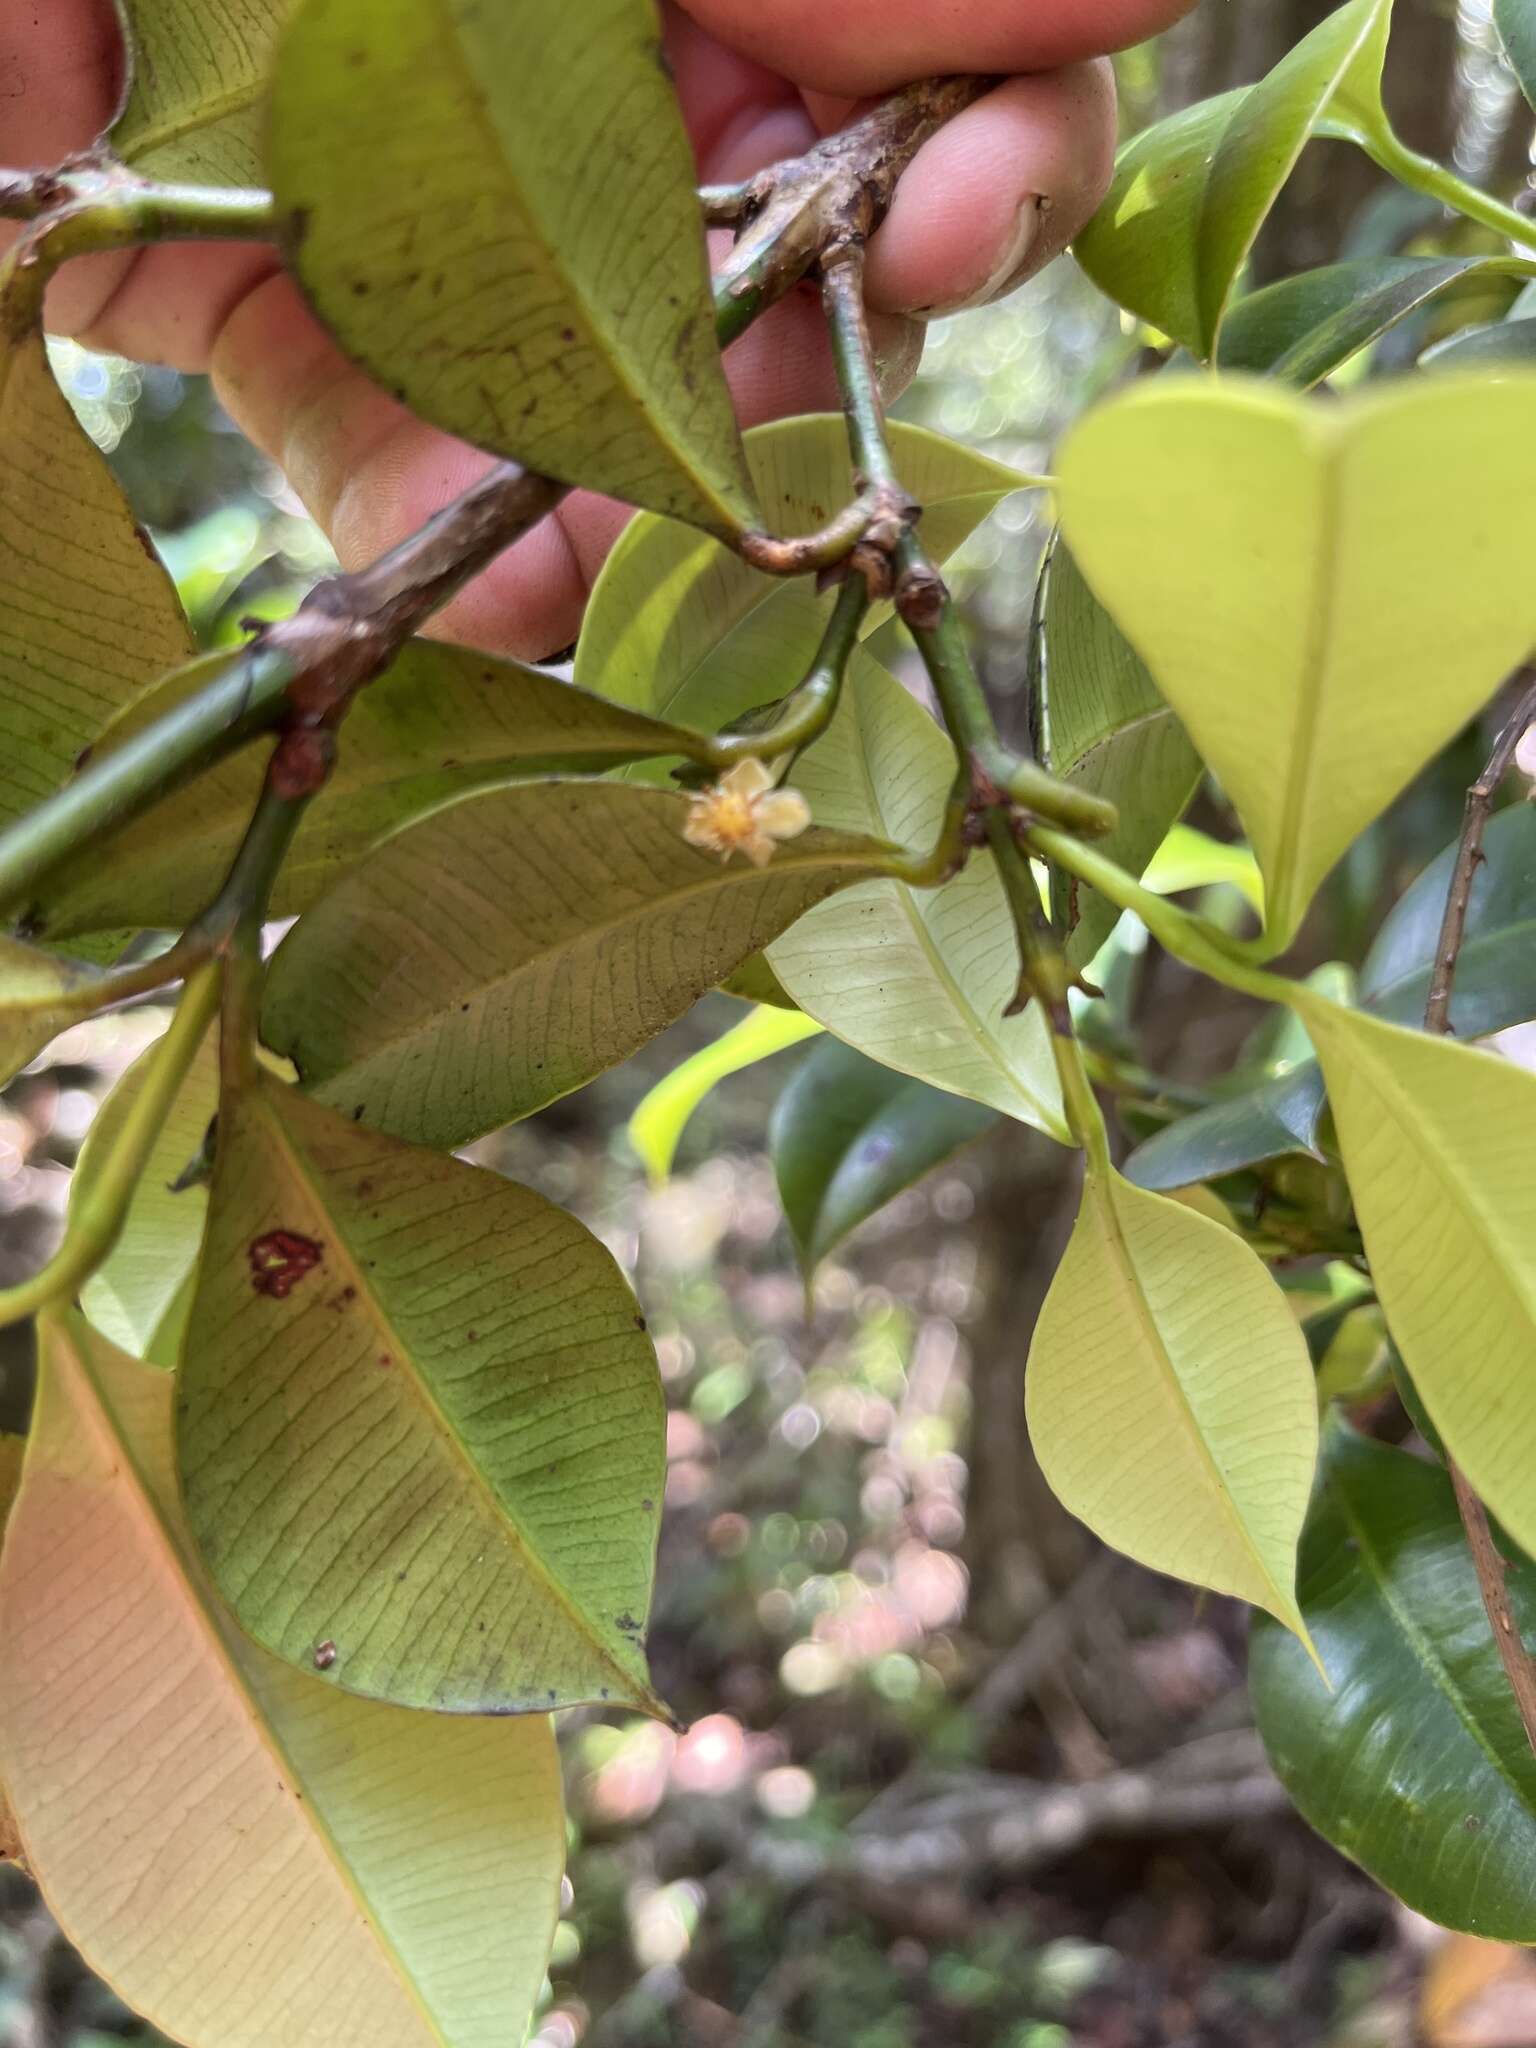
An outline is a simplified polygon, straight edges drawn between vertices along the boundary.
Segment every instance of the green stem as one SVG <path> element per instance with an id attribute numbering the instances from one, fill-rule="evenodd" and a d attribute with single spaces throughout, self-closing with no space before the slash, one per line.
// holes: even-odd
<path id="1" fill-rule="evenodd" d="M 1351 124 L 1352 137 L 1377 165 L 1403 185 L 1420 192 L 1527 250 L 1536 251 L 1536 224 L 1510 206 L 1470 184 L 1453 171 L 1405 146 L 1384 116 L 1379 124 Z"/>
<path id="2" fill-rule="evenodd" d="M 1086 1066 L 1082 1047 L 1074 1031 L 1052 1030 L 1052 1048 L 1059 1078 L 1068 1128 L 1087 1156 L 1091 1172 L 1102 1177 L 1113 1171 L 1106 1123 Z"/>
<path id="3" fill-rule="evenodd" d="M 109 1148 L 93 1162 L 94 1171 L 87 1188 L 72 1199 L 65 1238 L 52 1260 L 35 1276 L 0 1294 L 0 1327 L 11 1325 L 59 1300 L 72 1298 L 117 1244 L 133 1194 L 155 1142 L 218 1005 L 221 974 L 218 963 L 207 962 L 189 979 L 167 1032 L 156 1047 L 144 1081 Z"/>
<path id="4" fill-rule="evenodd" d="M 776 722 L 757 733 L 722 734 L 708 745 L 710 766 L 722 771 L 747 758 L 771 760 L 805 749 L 826 730 L 837 710 L 848 664 L 872 600 L 865 577 L 855 568 L 846 575 L 812 666 L 803 682 L 783 700 Z"/>

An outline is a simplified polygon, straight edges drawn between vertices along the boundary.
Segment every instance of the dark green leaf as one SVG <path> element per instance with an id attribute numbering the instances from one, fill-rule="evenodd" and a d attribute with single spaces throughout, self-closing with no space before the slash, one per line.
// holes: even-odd
<path id="1" fill-rule="evenodd" d="M 1273 284 L 1236 303 L 1223 326 L 1218 357 L 1220 368 L 1271 375 L 1306 388 L 1321 381 L 1408 316 L 1456 292 L 1486 285 L 1489 280 L 1532 275 L 1532 265 L 1517 259 L 1465 258 L 1430 261 L 1406 257 L 1380 257 L 1325 266 Z"/>
<path id="2" fill-rule="evenodd" d="M 1473 371 L 1481 367 L 1502 365 L 1529 366 L 1536 357 L 1536 318 L 1513 318 L 1505 321 L 1470 329 L 1428 350 L 1420 360 L 1421 368 Z"/>
<path id="3" fill-rule="evenodd" d="M 273 960 L 264 1019 L 267 1042 L 291 1056 L 321 1099 L 395 1134 L 451 1148 L 555 1100 L 627 1057 L 824 897 L 884 872 L 889 852 L 871 841 L 815 830 L 782 847 L 767 868 L 721 863 L 684 841 L 688 799 L 674 793 L 607 783 L 543 782 L 485 790 L 441 808 L 388 840 L 303 918 Z"/>
<path id="4" fill-rule="evenodd" d="M 1126 1176 L 1140 1187 L 1165 1191 L 1234 1173 L 1295 1150 L 1315 1152 L 1317 1131 L 1326 1102 L 1321 1072 L 1314 1059 L 1286 1074 L 1269 1080 L 1254 1089 L 1191 1114 L 1142 1144 L 1126 1162 Z"/>
<path id="5" fill-rule="evenodd" d="M 770 1124 L 769 1145 L 783 1206 L 807 1276 L 858 1226 L 905 1189 L 1001 1120 L 994 1110 L 900 1074 L 830 1037 L 808 1050 L 778 1098 Z"/>
<path id="6" fill-rule="evenodd" d="M 751 487 L 716 344 L 693 159 L 664 62 L 656 13 L 648 0 L 584 0 L 567 8 L 533 0 L 309 0 L 282 41 L 272 92 L 269 169 L 295 264 L 317 309 L 344 347 L 426 420 L 534 467 L 729 536 L 755 521 Z"/>
<path id="7" fill-rule="evenodd" d="M 415 640 L 360 697 L 349 716 L 334 773 L 302 822 L 273 894 L 274 914 L 287 917 L 307 909 L 346 866 L 407 819 L 489 783 L 581 766 L 601 768 L 649 754 L 676 754 L 678 730 L 606 701 L 540 670 L 445 645 Z M 123 920 L 169 928 L 186 922 L 211 900 L 233 857 L 259 794 L 269 748 L 262 744 L 231 758 L 168 799 L 108 842 L 58 869 L 28 908 L 35 926 L 56 938 Z M 206 662 L 167 678 L 109 727 L 94 750 L 100 755 L 136 734 L 206 680 Z"/>
<path id="8" fill-rule="evenodd" d="M 1134 650 L 1090 591 L 1068 549 L 1059 541 L 1053 548 L 1042 579 L 1037 630 L 1035 683 L 1041 719 L 1042 756 L 1055 774 L 1116 804 L 1120 816 L 1116 831 L 1099 844 L 1109 856 L 1138 878 L 1193 796 L 1202 772 L 1198 756 Z M 1060 923 L 1073 926 L 1068 955 L 1079 966 L 1093 958 L 1119 918 L 1118 909 L 1091 890 L 1071 888 L 1057 875 L 1055 913 Z"/>
<path id="9" fill-rule="evenodd" d="M 1326 1686 L 1292 1638 L 1262 1615 L 1255 1618 L 1250 1678 L 1259 1728 L 1278 1776 L 1311 1824 L 1415 1910 L 1440 1923 L 1493 1941 L 1536 1941 L 1536 1765 L 1490 1632 L 1448 1478 L 1442 1470 L 1370 1442 L 1335 1424 L 1328 1433 L 1323 1476 L 1303 1542 L 1299 1591 L 1302 1609 L 1332 1684 Z M 1517 1621 L 1528 1638 L 1536 1628 L 1536 1567 L 1514 1554 L 1506 1582 Z"/>
<path id="10" fill-rule="evenodd" d="M 179 1457 L 190 1524 L 215 1578 L 247 1631 L 282 1658 L 347 1690 L 407 1705 L 463 1712 L 523 1712 L 606 1699 L 652 1709 L 642 1648 L 664 1474 L 663 1405 L 655 1361 L 632 1292 L 608 1252 L 573 1218 L 504 1178 L 357 1127 L 266 1076 L 251 1090 L 225 1094 L 201 1275 L 178 1380 Z"/>

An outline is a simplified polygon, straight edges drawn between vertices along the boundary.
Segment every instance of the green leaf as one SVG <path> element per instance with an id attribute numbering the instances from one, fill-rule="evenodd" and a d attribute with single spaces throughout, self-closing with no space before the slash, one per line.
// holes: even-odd
<path id="1" fill-rule="evenodd" d="M 1089 276 L 1111 296 L 1204 359 L 1213 354 L 1233 288 L 1266 218 L 1310 137 L 1342 91 L 1346 103 L 1369 92 L 1373 69 L 1378 85 L 1390 17 L 1390 0 L 1351 0 L 1310 33 L 1257 85 L 1202 102 L 1140 133 L 1121 150 L 1109 196 L 1075 247 Z"/>
<path id="2" fill-rule="evenodd" d="M 1322 1481 L 1302 1546 L 1301 1605 L 1333 1687 L 1325 1686 L 1292 1639 L 1261 1617 L 1255 1622 L 1250 1651 L 1250 1682 L 1258 1726 L 1277 1774 L 1308 1822 L 1414 1910 L 1445 1926 L 1495 1941 L 1536 1942 L 1536 1766 L 1483 1609 L 1449 1479 L 1442 1470 L 1332 1424 L 1327 1434 Z M 1536 1628 L 1536 1567 L 1519 1555 L 1510 1558 L 1506 1584 L 1517 1621 L 1528 1638 Z"/>
<path id="3" fill-rule="evenodd" d="M 1038 609 L 1036 699 L 1041 708 L 1041 755 L 1054 774 L 1115 804 L 1120 818 L 1115 832 L 1099 844 L 1126 871 L 1140 877 L 1193 796 L 1203 770 L 1197 754 L 1140 659 L 1087 586 L 1068 548 L 1054 546 L 1042 578 Z M 1119 910 L 1091 889 L 1071 887 L 1060 875 L 1053 876 L 1053 911 L 1061 927 L 1070 928 L 1069 957 L 1079 967 L 1092 959 L 1119 919 Z"/>
<path id="4" fill-rule="evenodd" d="M 648 0 L 588 0 L 553 10 L 544 0 L 309 0 L 282 41 L 273 88 L 268 162 L 293 261 L 317 310 L 345 349 L 426 420 L 540 470 L 728 536 L 757 521 L 716 340 L 692 154 L 665 66 L 656 14 Z"/>
<path id="5" fill-rule="evenodd" d="M 400 824 L 456 796 L 507 778 L 620 763 L 648 754 L 676 755 L 678 730 L 599 699 L 546 672 L 445 645 L 416 640 L 356 699 L 332 776 L 303 819 L 274 891 L 273 914 L 285 917 L 307 910 L 342 871 Z M 28 907 L 32 926 L 59 937 L 122 921 L 168 928 L 184 924 L 205 907 L 226 875 L 259 795 L 270 746 L 258 745 L 232 757 L 161 803 L 108 842 L 58 869 Z M 207 660 L 167 678 L 107 728 L 93 752 L 101 756 L 139 733 L 209 679 Z"/>
<path id="6" fill-rule="evenodd" d="M 1036 1005 L 1020 1016 L 1005 1016 L 1019 979 L 1016 933 L 991 854 L 975 853 L 962 874 L 939 889 L 916 890 L 893 880 L 875 881 L 815 907 L 769 948 L 770 963 L 795 1001 L 838 1037 L 886 1066 L 991 1107 L 1066 1141 L 1050 1039 Z M 954 751 L 933 720 L 890 675 L 861 650 L 854 657 L 839 711 L 828 732 L 796 765 L 795 780 L 820 822 L 918 847 L 932 844 L 955 772 Z"/>
<path id="7" fill-rule="evenodd" d="M 603 567 L 590 598 L 575 660 L 576 681 L 618 702 L 704 729 L 715 729 L 741 711 L 784 695 L 808 670 L 825 626 L 827 609 L 804 580 L 789 582 L 752 570 L 732 551 L 678 523 L 646 514 L 630 522 Z M 805 532 L 823 525 L 852 495 L 846 426 L 841 415 L 813 415 L 754 429 L 744 440 L 766 526 L 777 533 Z M 1005 497 L 1035 481 L 952 440 L 894 421 L 889 428 L 891 451 L 904 486 L 924 507 L 924 544 L 936 561 L 944 561 Z M 890 614 L 887 604 L 872 611 L 867 631 Z"/>
<path id="8" fill-rule="evenodd" d="M 1536 1409 L 1523 1395 L 1536 1342 L 1536 1185 L 1529 1168 L 1536 1145 L 1536 1076 L 1495 1056 L 1307 998 L 1300 1006 L 1322 1061 L 1342 1154 L 1372 1273 L 1392 1333 L 1427 1408 L 1452 1454 L 1494 1514 L 1528 1550 L 1536 1543 Z"/>
<path id="9" fill-rule="evenodd" d="M 0 467 L 6 482 L 0 504 L 0 824 L 29 810 L 66 780 L 80 752 L 151 676 L 190 658 L 195 649 L 172 584 L 136 522 L 104 459 L 80 427 L 52 376 L 40 334 L 8 335 L 0 302 Z"/>
<path id="10" fill-rule="evenodd" d="M 95 1009 L 99 974 L 93 967 L 0 935 L 0 1087 L 7 1083 L 36 1057 L 55 1037 Z"/>
<path id="11" fill-rule="evenodd" d="M 267 1077 L 223 1101 L 204 1256 L 178 1383 L 179 1459 L 189 1522 L 215 1580 L 249 1634 L 280 1657 L 345 1689 L 405 1705 L 474 1713 L 528 1712 L 600 1700 L 661 1712 L 647 1684 L 643 1643 L 664 1471 L 664 1410 L 655 1361 L 634 1297 L 608 1252 L 572 1217 L 501 1177 L 360 1128 Z"/>
<path id="12" fill-rule="evenodd" d="M 115 153 L 142 174 L 172 181 L 236 187 L 262 186 L 262 115 L 275 44 L 284 21 L 294 12 L 296 0 L 123 0 L 117 0 L 125 14 L 130 56 L 130 90 L 111 137 Z"/>
<path id="13" fill-rule="evenodd" d="M 1139 1146 L 1126 1163 L 1126 1174 L 1138 1187 L 1166 1192 L 1241 1171 L 1297 1150 L 1317 1155 L 1317 1132 L 1326 1104 L 1324 1081 L 1316 1061 L 1308 1061 L 1287 1074 L 1270 1078 L 1250 1090 L 1184 1117 Z"/>
<path id="14" fill-rule="evenodd" d="M 1143 876 L 1144 885 L 1158 894 L 1170 895 L 1227 884 L 1236 889 L 1258 916 L 1263 918 L 1265 897 L 1263 878 L 1250 849 L 1246 845 L 1221 842 L 1188 825 L 1175 825 L 1154 854 Z"/>
<path id="15" fill-rule="evenodd" d="M 823 1027 L 798 1011 L 764 1005 L 676 1067 L 645 1095 L 631 1116 L 627 1135 L 654 1183 L 663 1183 L 669 1178 L 684 1129 L 699 1106 L 721 1081 L 817 1034 Z"/>
<path id="16" fill-rule="evenodd" d="M 1265 374 L 1304 388 L 1319 383 L 1406 318 L 1454 294 L 1484 288 L 1489 280 L 1533 275 L 1533 265 L 1518 259 L 1478 257 L 1426 261 L 1420 258 L 1384 256 L 1329 265 L 1279 282 L 1236 302 L 1223 327 L 1218 355 L 1221 369 Z"/>
<path id="17" fill-rule="evenodd" d="M 720 992 L 751 1004 L 764 1004 L 786 1010 L 794 1010 L 798 1008 L 779 982 L 768 963 L 765 955 L 758 954 L 753 956 L 720 984 Z"/>
<path id="18" fill-rule="evenodd" d="M 115 1247 L 81 1290 L 80 1304 L 93 1325 L 124 1352 L 169 1369 L 178 1362 L 207 1211 L 207 1192 L 202 1184 L 177 1188 L 177 1181 L 200 1159 L 218 1106 L 218 1054 L 215 1034 L 203 1042 L 149 1154 Z M 158 1047 L 152 1046 L 129 1068 L 105 1100 L 88 1134 L 71 1181 L 70 1200 L 76 1205 L 89 1194 L 103 1154 L 117 1136 L 150 1071 Z"/>
<path id="19" fill-rule="evenodd" d="M 76 1317 L 45 1324 L 38 1410 L 0 1573 L 0 1763 L 35 1875 L 67 1935 L 130 2006 L 190 2048 L 265 2041 L 306 2048 L 389 2042 L 403 2048 L 484 2048 L 521 2039 L 539 1994 L 556 1920 L 565 1842 L 558 1761 L 548 1720 L 445 1720 L 351 1698 L 283 1665 L 246 1639 L 200 1572 L 177 1498 L 171 1438 L 174 1380 L 132 1363 Z"/>
<path id="20" fill-rule="evenodd" d="M 1426 369 L 1464 371 L 1500 366 L 1529 367 L 1536 356 L 1536 318 L 1515 318 L 1470 329 L 1426 351 L 1420 359 L 1420 367 Z"/>
<path id="21" fill-rule="evenodd" d="M 1536 641 L 1536 589 L 1526 572 L 1522 511 L 1529 485 L 1522 453 L 1536 427 L 1536 377 L 1413 381 L 1329 407 L 1265 386 L 1157 379 L 1089 415 L 1069 438 L 1058 462 L 1061 522 L 1089 582 L 1134 644 L 1241 814 L 1267 880 L 1268 942 L 1277 951 L 1292 939 L 1319 883 L 1352 841 L 1471 716 Z"/>
<path id="22" fill-rule="evenodd" d="M 1316 1401 L 1309 1352 L 1289 1306 L 1254 1253 L 1234 1233 L 1182 1204 L 1140 1191 L 1111 1170 L 1090 1168 L 1077 1225 L 1040 1317 L 1029 1355 L 1025 1389 L 1031 1440 L 1049 1484 L 1066 1506 L 1108 1542 L 1146 1565 L 1261 1606 L 1306 1637 L 1294 1594 L 1296 1552 L 1312 1482 L 1317 1442 Z"/>
<path id="23" fill-rule="evenodd" d="M 996 1124 L 996 1113 L 978 1104 L 908 1078 L 829 1037 L 804 1055 L 776 1102 L 769 1130 L 769 1146 L 783 1207 L 807 1278 L 846 1236 L 910 1186 Z"/>
<path id="24" fill-rule="evenodd" d="M 273 959 L 262 1025 L 268 1043 L 290 1057 L 319 1098 L 381 1129 L 449 1149 L 558 1099 L 629 1056 L 823 897 L 882 872 L 889 850 L 833 832 L 813 831 L 781 848 L 766 869 L 717 861 L 683 840 L 688 801 L 677 793 L 607 784 L 546 782 L 494 788 L 447 805 L 388 840 L 302 920 Z"/>
<path id="25" fill-rule="evenodd" d="M 26 1441 L 18 1436 L 0 1433 L 0 1540 L 2 1540 L 19 1487 Z M 3 1786 L 0 1782 L 0 1862 L 24 1864 L 19 1831 Z"/>
<path id="26" fill-rule="evenodd" d="M 1455 1035 L 1466 1042 L 1536 1018 L 1536 808 L 1523 802 L 1495 815 L 1485 831 L 1483 860 L 1474 876 L 1453 989 L 1451 1023 Z M 1361 970 L 1360 993 L 1365 1006 L 1395 1022 L 1415 1027 L 1424 1020 L 1452 873 L 1459 853 L 1459 839 L 1443 850 L 1399 900 L 1383 924 Z"/>
<path id="27" fill-rule="evenodd" d="M 1493 17 L 1511 66 L 1529 103 L 1536 108 L 1536 7 L 1531 0 L 1494 0 Z"/>

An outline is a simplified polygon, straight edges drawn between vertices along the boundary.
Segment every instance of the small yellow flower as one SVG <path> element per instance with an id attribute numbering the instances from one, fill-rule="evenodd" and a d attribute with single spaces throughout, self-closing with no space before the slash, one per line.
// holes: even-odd
<path id="1" fill-rule="evenodd" d="M 720 856 L 723 862 L 739 850 L 758 868 L 770 862 L 778 842 L 794 839 L 812 823 L 809 805 L 797 791 L 774 788 L 772 772 L 759 760 L 750 757 L 729 770 L 723 777 L 694 796 L 682 831 L 689 844 Z"/>

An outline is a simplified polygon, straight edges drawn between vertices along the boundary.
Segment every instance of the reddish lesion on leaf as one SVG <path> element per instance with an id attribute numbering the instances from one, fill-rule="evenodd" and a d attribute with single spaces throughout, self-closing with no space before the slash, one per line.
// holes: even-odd
<path id="1" fill-rule="evenodd" d="M 254 1291 L 276 1299 L 285 1299 L 296 1284 L 322 1260 L 324 1248 L 317 1241 L 295 1232 L 278 1229 L 254 1239 L 248 1247 Z"/>

